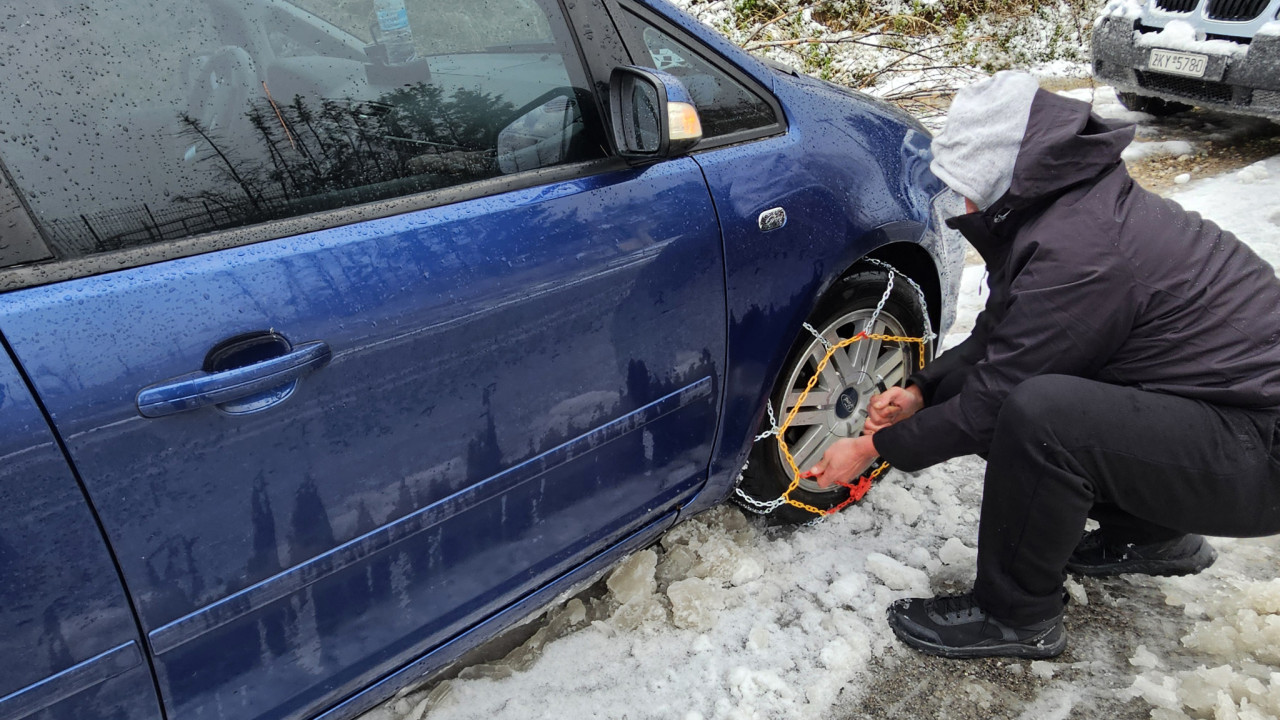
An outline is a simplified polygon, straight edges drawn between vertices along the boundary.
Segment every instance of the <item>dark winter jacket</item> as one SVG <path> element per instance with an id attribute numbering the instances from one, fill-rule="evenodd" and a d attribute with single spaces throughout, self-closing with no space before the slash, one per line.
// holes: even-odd
<path id="1" fill-rule="evenodd" d="M 914 416 L 874 435 L 877 451 L 894 466 L 913 471 L 957 456 L 987 452 L 1003 401 L 1016 386 L 1035 375 L 1063 374 L 1225 405 L 1252 408 L 1280 408 L 1280 284 L 1273 269 L 1228 231 L 1134 184 L 1119 157 L 1135 130 L 1098 119 L 1083 102 L 1037 90 L 1007 193 L 984 211 L 951 219 L 947 224 L 963 233 L 987 262 L 990 297 L 969 338 L 910 379 L 925 395 L 926 407 Z M 958 396 L 933 404 L 933 391 L 951 373 L 967 373 Z"/>

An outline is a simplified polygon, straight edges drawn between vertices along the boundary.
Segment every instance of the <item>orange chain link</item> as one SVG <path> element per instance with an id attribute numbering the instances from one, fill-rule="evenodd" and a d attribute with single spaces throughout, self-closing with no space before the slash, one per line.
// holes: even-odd
<path id="1" fill-rule="evenodd" d="M 849 497 L 838 505 L 827 510 L 823 510 L 792 498 L 790 494 L 798 488 L 801 478 L 807 475 L 799 469 L 784 438 L 784 434 L 787 430 L 833 356 L 839 350 L 865 339 L 878 340 L 883 342 L 912 343 L 919 345 L 918 366 L 922 369 L 925 365 L 925 338 L 871 334 L 860 332 L 853 336 L 829 347 L 825 355 L 819 362 L 813 375 L 791 410 L 776 431 L 775 436 L 783 455 L 792 473 L 792 479 L 782 498 L 785 503 L 820 516 L 833 514 L 862 499 L 870 488 L 874 480 L 889 469 L 889 464 L 882 460 L 854 483 L 836 482 L 849 490 Z"/>

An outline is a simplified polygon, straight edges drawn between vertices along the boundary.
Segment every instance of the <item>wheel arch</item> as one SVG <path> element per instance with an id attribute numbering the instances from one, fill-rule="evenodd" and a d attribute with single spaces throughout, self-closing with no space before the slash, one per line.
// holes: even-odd
<path id="1" fill-rule="evenodd" d="M 937 267 L 930 253 L 918 244 L 911 242 L 893 242 L 876 248 L 845 269 L 841 276 L 841 280 L 866 266 L 865 259 L 875 259 L 886 263 L 905 274 L 920 286 L 925 295 L 926 307 L 930 322 L 936 332 L 941 326 L 941 284 Z"/>

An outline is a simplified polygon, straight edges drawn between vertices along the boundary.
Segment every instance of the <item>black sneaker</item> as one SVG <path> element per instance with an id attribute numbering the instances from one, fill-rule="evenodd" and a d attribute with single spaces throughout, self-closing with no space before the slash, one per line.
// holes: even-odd
<path id="1" fill-rule="evenodd" d="M 1118 543 L 1108 542 L 1100 528 L 1085 534 L 1067 562 L 1068 571 L 1078 574 L 1092 576 L 1109 576 L 1132 573 L 1160 576 L 1178 576 L 1198 573 L 1212 565 L 1218 554 L 1202 535 L 1187 534 L 1167 541 L 1148 544 Z"/>
<path id="2" fill-rule="evenodd" d="M 1062 613 L 1040 622 L 1025 626 L 1012 626 L 988 615 L 977 605 L 971 594 L 930 598 L 916 598 L 895 601 L 888 609 L 888 622 L 898 638 L 908 645 L 929 654 L 950 658 L 1009 657 L 1032 658 L 1051 658 L 1063 653 L 1067 643 Z"/>

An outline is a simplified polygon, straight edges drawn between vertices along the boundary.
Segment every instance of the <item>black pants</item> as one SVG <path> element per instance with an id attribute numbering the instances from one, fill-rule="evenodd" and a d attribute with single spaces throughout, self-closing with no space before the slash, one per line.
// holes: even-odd
<path id="1" fill-rule="evenodd" d="M 989 451 L 980 519 L 975 596 L 980 606 L 998 618 L 1023 625 L 1061 613 L 1065 562 L 1080 539 L 1087 517 L 1098 519 L 1109 536 L 1136 543 L 1159 541 L 1187 533 L 1242 537 L 1280 534 L 1280 444 L 1277 440 L 1279 413 L 1216 406 L 1200 401 L 1116 386 L 1073 377 L 1050 375 L 1030 379 L 1011 392 L 1001 411 Z"/>

